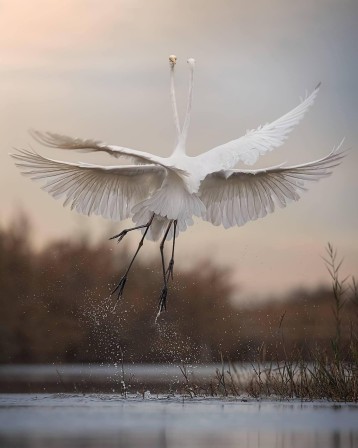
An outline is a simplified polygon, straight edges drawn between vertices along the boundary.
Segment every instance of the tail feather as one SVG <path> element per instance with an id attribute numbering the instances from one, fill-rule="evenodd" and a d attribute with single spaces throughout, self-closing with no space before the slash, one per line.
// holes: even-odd
<path id="1" fill-rule="evenodd" d="M 191 194 L 183 188 L 178 188 L 178 185 L 171 185 L 169 184 L 156 191 L 152 196 L 139 203 L 131 210 L 133 214 L 133 221 L 138 225 L 143 225 L 148 223 L 154 213 L 154 218 L 147 234 L 147 238 L 154 241 L 159 239 L 162 234 L 166 231 L 170 221 L 177 220 L 177 234 L 186 230 L 188 226 L 193 225 L 193 216 L 202 217 L 205 213 L 205 207 L 200 198 L 196 194 Z M 171 228 L 168 234 L 168 239 L 173 238 L 173 228 Z"/>

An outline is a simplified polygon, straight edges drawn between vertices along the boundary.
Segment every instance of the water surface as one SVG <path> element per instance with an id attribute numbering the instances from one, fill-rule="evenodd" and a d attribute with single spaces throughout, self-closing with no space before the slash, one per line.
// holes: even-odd
<path id="1" fill-rule="evenodd" d="M 125 399 L 121 395 L 109 394 L 93 394 L 81 395 L 59 394 L 0 394 L 0 444 L 1 448 L 14 447 L 29 447 L 33 448 L 52 447 L 124 447 L 128 448 L 147 447 L 173 448 L 186 447 L 233 447 L 256 448 L 320 447 L 335 448 L 358 447 L 358 405 L 336 405 L 325 403 L 277 402 L 268 401 L 258 402 L 254 400 L 198 398 L 189 399 L 178 396 L 152 395 L 147 393 L 143 395 L 133 395 Z"/>

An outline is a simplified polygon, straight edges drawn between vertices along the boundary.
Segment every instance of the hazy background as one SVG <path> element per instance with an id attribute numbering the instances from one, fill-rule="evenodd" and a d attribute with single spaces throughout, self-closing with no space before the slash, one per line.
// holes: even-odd
<path id="1" fill-rule="evenodd" d="M 327 275 L 320 258 L 329 239 L 345 257 L 344 271 L 355 274 L 358 264 L 357 211 L 358 115 L 358 3 L 354 0 L 321 0 L 296 2 L 280 0 L 247 2 L 243 1 L 94 0 L 10 1 L 0 1 L 0 126 L 1 132 L 0 175 L 1 225 L 7 224 L 18 208 L 22 208 L 30 217 L 34 225 L 33 236 L 40 247 L 50 239 L 71 235 L 75 238 L 84 230 L 91 239 L 108 238 L 113 230 L 103 218 L 83 217 L 63 207 L 34 183 L 20 176 L 8 154 L 12 147 L 28 147 L 32 142 L 26 131 L 30 128 L 99 139 L 115 144 L 151 151 L 159 155 L 168 155 L 173 147 L 175 130 L 172 121 L 169 91 L 168 54 L 175 53 L 178 57 L 176 78 L 178 101 L 182 113 L 185 107 L 188 72 L 185 61 L 189 56 L 197 59 L 192 122 L 188 148 L 190 154 L 197 154 L 241 135 L 248 129 L 277 118 L 297 105 L 299 98 L 321 81 L 322 86 L 317 102 L 283 147 L 262 158 L 258 166 L 267 166 L 284 161 L 298 163 L 322 157 L 345 136 L 345 145 L 352 148 L 348 157 L 330 178 L 312 186 L 302 200 L 261 220 L 228 230 L 199 222 L 178 238 L 177 262 L 183 269 L 207 257 L 220 264 L 230 264 L 241 287 L 236 294 L 239 300 L 282 293 L 288 289 L 303 285 L 312 286 L 326 281 Z M 79 154 L 71 155 L 34 144 L 41 154 L 66 160 L 110 162 L 109 157 Z M 142 257 L 159 250 L 157 245 L 147 242 L 142 251 Z M 125 224 L 118 224 L 114 230 L 120 230 Z"/>

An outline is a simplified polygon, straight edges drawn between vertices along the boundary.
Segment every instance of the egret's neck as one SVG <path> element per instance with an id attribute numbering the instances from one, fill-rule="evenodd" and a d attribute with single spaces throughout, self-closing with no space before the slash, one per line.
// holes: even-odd
<path id="1" fill-rule="evenodd" d="M 179 139 L 178 146 L 181 150 L 185 153 L 186 144 L 190 122 L 191 114 L 192 102 L 193 88 L 194 72 L 194 68 L 191 64 L 190 67 L 190 74 L 189 87 L 188 98 L 186 114 L 182 132 Z"/>
<path id="2" fill-rule="evenodd" d="M 170 72 L 170 89 L 172 106 L 174 121 L 177 136 L 176 140 L 178 144 L 180 137 L 181 134 L 180 125 L 177 107 L 176 96 L 175 92 L 174 79 L 174 63 L 171 67 Z"/>
<path id="3" fill-rule="evenodd" d="M 189 88 L 187 106 L 184 124 L 181 132 L 178 137 L 177 143 L 173 154 L 186 154 L 186 145 L 188 133 L 190 122 L 192 103 L 193 88 L 194 72 L 194 66 L 190 63 L 190 73 Z"/>
<path id="4" fill-rule="evenodd" d="M 172 154 L 173 155 L 185 155 L 186 153 L 185 141 L 184 143 L 179 139 L 175 148 Z"/>

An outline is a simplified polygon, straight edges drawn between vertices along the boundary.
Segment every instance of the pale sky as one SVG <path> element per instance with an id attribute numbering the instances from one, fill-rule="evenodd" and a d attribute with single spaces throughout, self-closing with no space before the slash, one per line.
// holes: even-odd
<path id="1" fill-rule="evenodd" d="M 1 224 L 7 224 L 19 206 L 31 216 L 36 240 L 40 245 L 51 238 L 72 235 L 76 238 L 80 228 L 95 239 L 111 236 L 108 222 L 98 217 L 83 217 L 65 208 L 32 182 L 21 176 L 8 155 L 12 147 L 33 147 L 45 156 L 59 159 L 112 163 L 106 155 L 72 154 L 42 147 L 31 141 L 27 132 L 30 128 L 104 140 L 109 143 L 150 151 L 159 155 L 168 155 L 173 149 L 175 131 L 172 121 L 169 91 L 168 54 L 178 55 L 176 78 L 178 101 L 181 113 L 185 110 L 188 75 L 186 59 L 194 56 L 196 64 L 192 122 L 187 151 L 194 155 L 238 137 L 250 129 L 279 117 L 298 104 L 299 98 L 321 81 L 322 87 L 315 105 L 282 147 L 261 158 L 258 167 L 268 166 L 282 162 L 301 163 L 322 157 L 345 136 L 345 146 L 352 149 L 346 159 L 331 177 L 311 186 L 300 201 L 261 220 L 228 230 L 199 221 L 178 239 L 177 264 L 188 268 L 197 261 L 209 256 L 214 262 L 232 266 L 241 289 L 238 298 L 279 294 L 290 288 L 316 285 L 328 279 L 320 257 L 328 240 L 332 242 L 345 258 L 345 273 L 357 274 L 358 260 L 358 178 L 356 174 L 358 162 L 358 4 L 355 0 L 255 1 L 233 0 L 74 0 L 0 0 L 0 121 L 1 137 L 0 168 Z M 142 250 L 142 257 L 159 252 L 157 244 L 148 242 Z M 113 226 L 117 232 L 127 223 Z"/>

